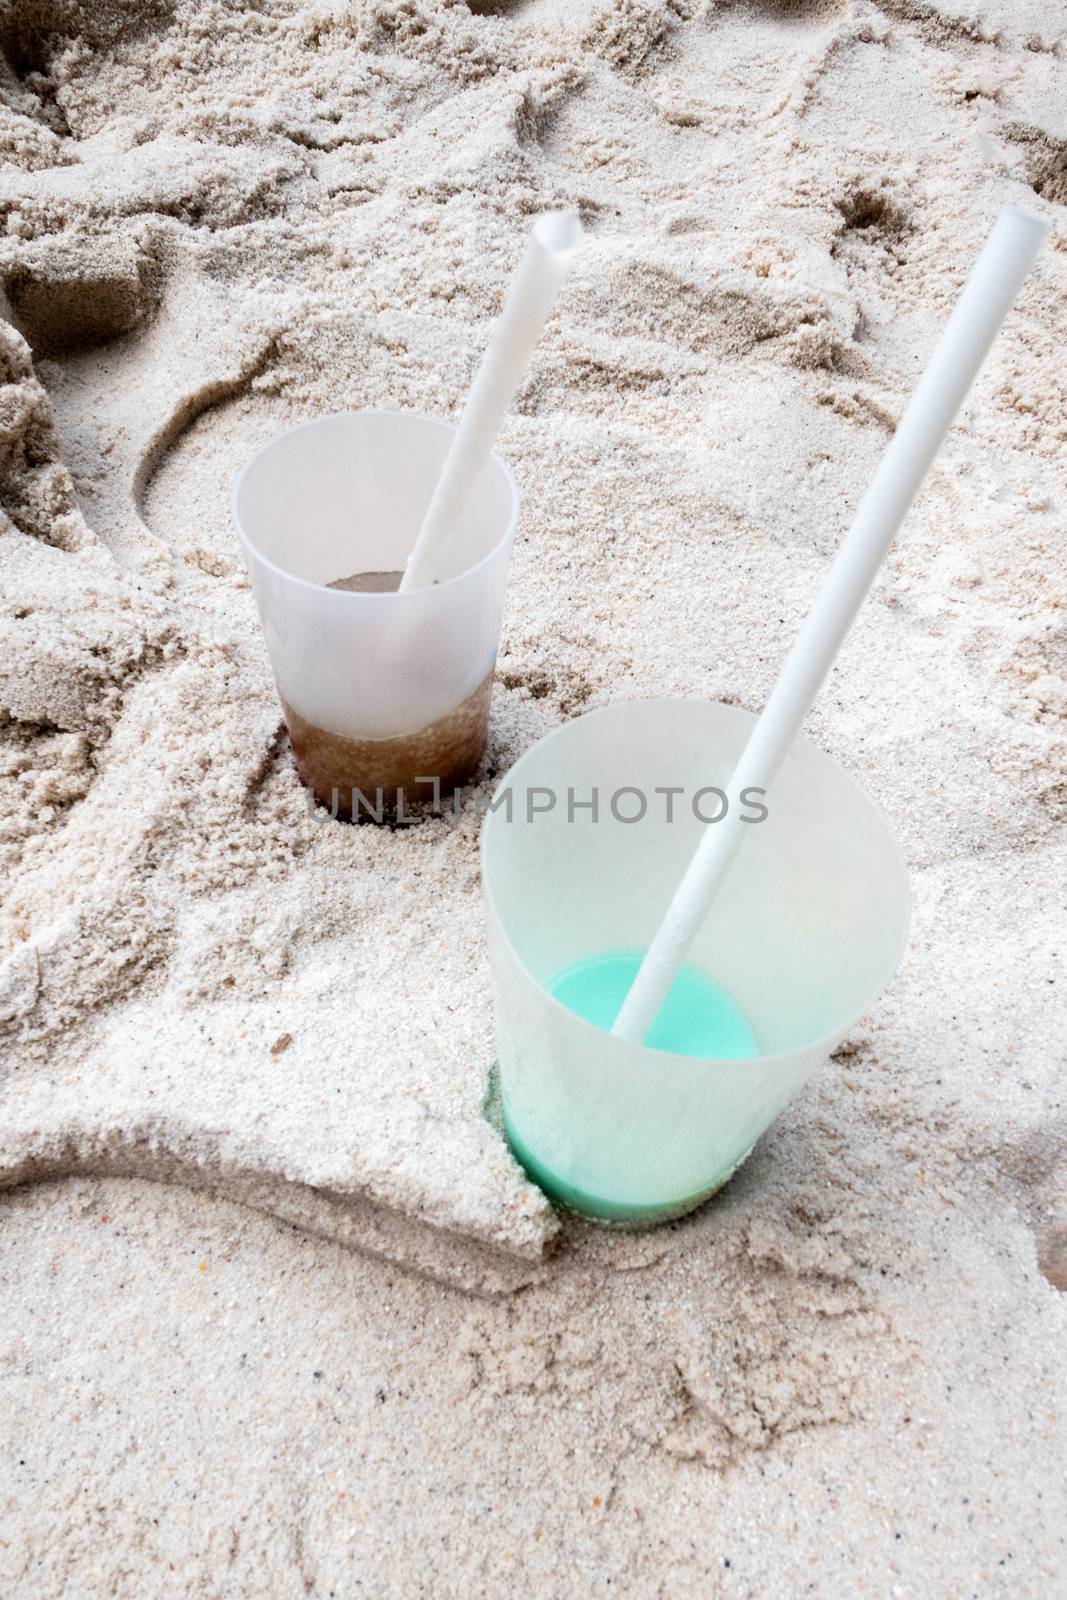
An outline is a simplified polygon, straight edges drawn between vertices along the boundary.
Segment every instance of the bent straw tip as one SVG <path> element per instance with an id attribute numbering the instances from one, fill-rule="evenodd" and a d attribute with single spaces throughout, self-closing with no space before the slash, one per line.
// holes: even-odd
<path id="1" fill-rule="evenodd" d="M 538 216 L 533 225 L 533 235 L 540 247 L 549 255 L 568 256 L 575 251 L 583 239 L 583 229 L 577 211 L 559 210 L 549 210 Z"/>

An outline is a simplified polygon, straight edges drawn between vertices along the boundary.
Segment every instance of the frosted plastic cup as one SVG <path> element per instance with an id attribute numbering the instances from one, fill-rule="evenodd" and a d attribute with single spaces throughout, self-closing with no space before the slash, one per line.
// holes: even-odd
<path id="1" fill-rule="evenodd" d="M 508 564 L 518 509 L 518 491 L 503 461 L 491 455 L 471 495 L 451 545 L 442 582 L 404 594 L 394 592 L 455 431 L 449 424 L 413 413 L 365 412 L 327 415 L 273 437 L 254 454 L 234 482 L 232 505 L 236 530 L 244 552 L 300 777 L 323 805 L 342 818 L 395 819 L 422 811 L 471 777 L 483 755 Z M 358 578 L 356 590 L 327 586 Z"/>
<path id="2" fill-rule="evenodd" d="M 501 1097 L 507 1135 L 522 1166 L 547 1194 L 587 1216 L 633 1225 L 653 1223 L 692 1210 L 727 1180 L 773 1120 L 877 998 L 903 955 L 909 918 L 908 876 L 898 847 L 880 810 L 835 763 L 803 739 L 797 742 L 766 799 L 767 818 L 753 824 L 688 959 L 724 987 L 748 1019 L 760 1052 L 751 1060 L 700 1059 L 625 1042 L 566 1009 L 546 987 L 560 971 L 597 954 L 646 949 L 706 823 L 693 810 L 713 818 L 722 808 L 708 786 L 724 789 L 755 719 L 739 708 L 697 701 L 658 700 L 613 705 L 573 720 L 534 745 L 504 778 L 482 827 L 481 855 L 489 931 Z M 667 820 L 666 787 L 680 788 Z M 598 816 L 582 807 L 597 790 Z"/>

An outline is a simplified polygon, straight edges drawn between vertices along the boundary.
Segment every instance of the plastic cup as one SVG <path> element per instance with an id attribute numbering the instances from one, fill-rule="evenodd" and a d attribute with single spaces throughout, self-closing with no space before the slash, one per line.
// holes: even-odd
<path id="1" fill-rule="evenodd" d="M 388 591 L 403 571 L 455 430 L 444 422 L 411 413 L 368 411 L 325 416 L 274 436 L 256 452 L 234 481 L 232 505 L 301 779 L 323 805 L 342 818 L 395 818 L 418 812 L 471 777 L 485 750 L 492 679 L 519 496 L 511 475 L 499 457 L 491 456 L 471 492 L 440 583 L 404 594 Z M 327 587 L 338 581 L 369 574 L 370 593 Z"/>
<path id="2" fill-rule="evenodd" d="M 767 817 L 755 822 L 694 944 L 689 960 L 729 992 L 755 1033 L 759 1054 L 751 1059 L 702 1059 L 628 1043 L 567 1010 L 547 989 L 560 972 L 597 954 L 646 949 L 702 831 L 722 808 L 711 788 L 724 790 L 755 718 L 739 708 L 697 701 L 617 703 L 560 726 L 525 754 L 502 782 L 482 829 L 482 869 L 488 920 L 502 1104 L 507 1135 L 522 1165 L 547 1194 L 587 1216 L 633 1225 L 650 1224 L 692 1210 L 725 1182 L 781 1110 L 870 1006 L 895 970 L 905 946 L 909 916 L 908 879 L 899 848 L 880 810 L 837 765 L 805 740 L 797 740 L 766 799 Z"/>

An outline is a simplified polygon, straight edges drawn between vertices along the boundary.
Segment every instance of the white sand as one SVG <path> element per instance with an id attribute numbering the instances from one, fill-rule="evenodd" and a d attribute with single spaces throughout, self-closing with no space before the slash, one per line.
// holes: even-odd
<path id="1" fill-rule="evenodd" d="M 718 6 L 663 0 L 238 5 L 6 0 L 0 31 L 11 69 L 0 88 L 0 277 L 21 330 L 0 341 L 0 1042 L 0 1182 L 89 1174 L 7 1200 L 1 1409 L 15 1461 L 0 1499 L 0 1588 L 13 1595 L 379 1593 L 1049 1595 L 1062 1568 L 1062 1229 L 1067 637 L 1065 626 L 1067 31 L 1057 1 Z M 758 708 L 970 261 L 1005 197 L 1048 214 L 1055 231 L 810 722 L 810 733 L 882 802 L 902 836 L 917 899 L 913 945 L 893 988 L 718 1201 L 686 1224 L 635 1240 L 559 1223 L 481 1115 L 492 1049 L 473 814 L 399 833 L 312 821 L 295 778 L 227 506 L 228 479 L 255 444 L 286 423 L 329 409 L 384 405 L 447 413 L 458 407 L 534 210 L 578 205 L 591 235 L 500 444 L 524 491 L 485 782 L 563 717 L 619 697 L 695 693 Z M 130 1180 L 131 1173 L 206 1186 L 301 1226 L 303 1234 L 221 1201 Z"/>

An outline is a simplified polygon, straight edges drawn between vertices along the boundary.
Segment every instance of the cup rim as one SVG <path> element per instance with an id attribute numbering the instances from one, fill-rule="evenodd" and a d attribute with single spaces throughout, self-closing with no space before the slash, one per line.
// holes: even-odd
<path id="1" fill-rule="evenodd" d="M 897 838 L 881 805 L 837 762 L 810 739 L 800 734 L 794 743 L 803 745 L 818 759 L 830 765 L 844 782 L 873 810 L 882 825 L 900 873 L 904 902 L 899 940 L 881 976 L 860 1005 L 838 1024 L 812 1039 L 787 1050 L 745 1058 L 695 1057 L 620 1040 L 620 1047 L 640 1052 L 644 1064 L 651 1068 L 666 1057 L 672 1065 L 696 1071 L 719 1067 L 774 1070 L 797 1058 L 800 1053 L 817 1052 L 824 1061 L 884 991 L 897 971 L 909 942 L 913 903 L 906 861 Z M 491 874 L 486 871 L 487 836 L 497 814 L 489 811 L 483 820 L 479 840 L 479 862 L 483 896 L 488 912 L 513 961 L 537 988 L 550 1007 L 593 1038 L 602 1040 L 606 1032 L 563 1005 L 531 971 L 519 956 L 505 926 L 490 886 Z M 578 723 L 612 713 L 624 706 L 659 706 L 683 704 L 692 707 L 725 710 L 754 724 L 758 715 L 731 703 L 686 696 L 658 696 L 614 701 L 563 722 L 527 748 L 505 773 L 496 788 L 503 788 L 534 749 L 542 746 Z"/>
<path id="2" fill-rule="evenodd" d="M 336 597 L 339 602 L 360 601 L 404 603 L 430 592 L 441 592 L 468 579 L 496 558 L 513 540 L 519 513 L 519 491 L 509 465 L 494 449 L 487 458 L 502 469 L 510 494 L 510 504 L 505 531 L 491 549 L 473 565 L 441 582 L 402 594 L 398 591 L 372 592 L 337 590 L 301 577 L 281 566 L 255 548 L 246 533 L 237 509 L 238 497 L 244 478 L 263 454 L 284 438 L 338 419 L 374 417 L 416 419 L 445 429 L 454 436 L 458 425 L 431 414 L 408 410 L 364 408 L 357 411 L 337 411 L 316 416 L 272 434 L 255 449 L 231 479 L 230 500 L 231 518 L 239 543 L 249 559 L 267 568 L 286 582 Z"/>

